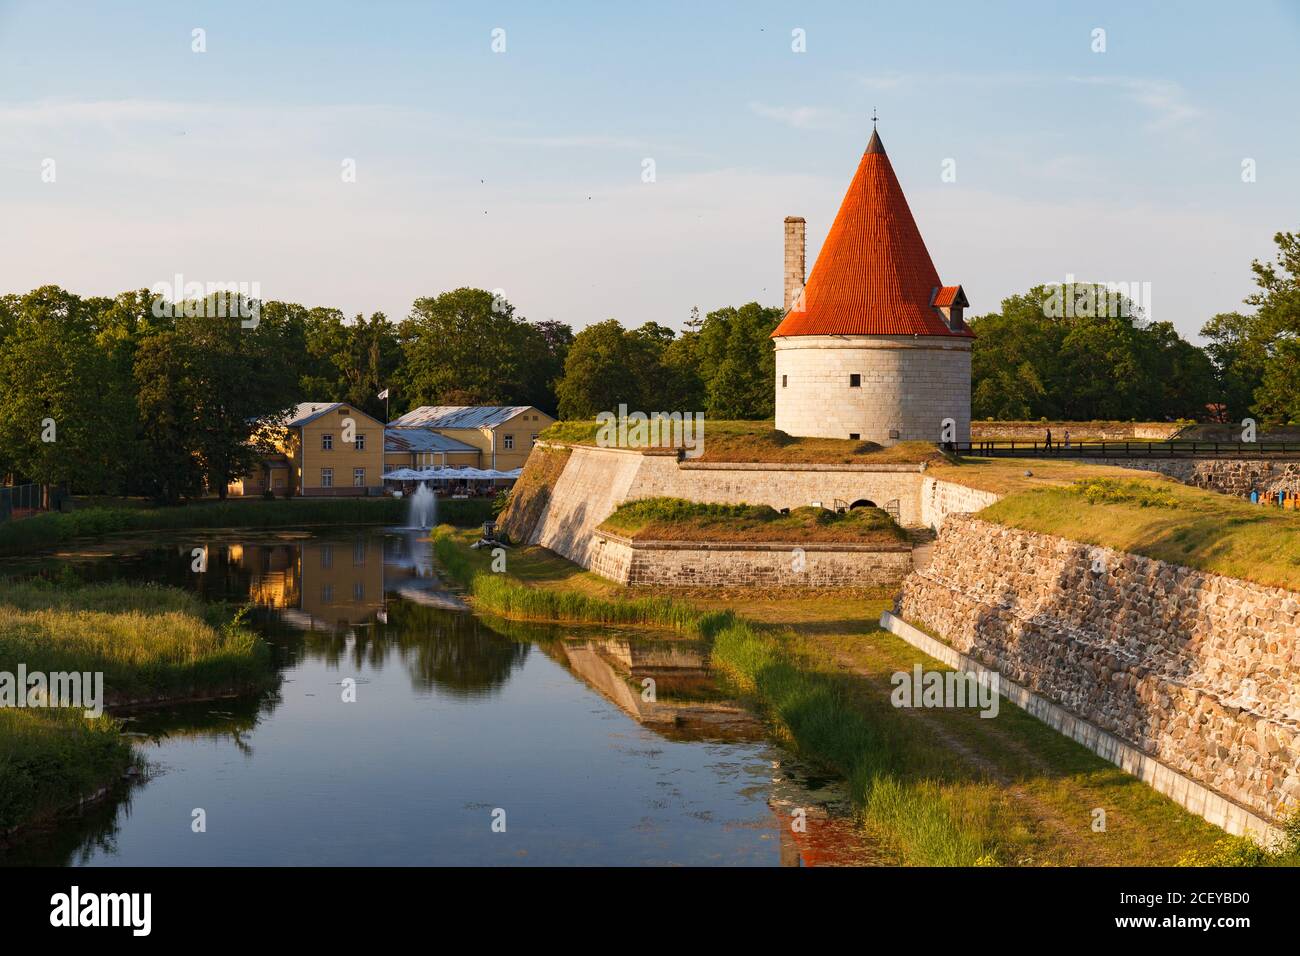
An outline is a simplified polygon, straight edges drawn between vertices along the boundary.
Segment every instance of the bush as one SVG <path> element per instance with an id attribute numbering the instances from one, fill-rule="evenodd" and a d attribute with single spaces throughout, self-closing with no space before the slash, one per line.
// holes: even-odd
<path id="1" fill-rule="evenodd" d="M 1132 504 L 1140 507 L 1175 508 L 1181 507 L 1176 498 L 1167 491 L 1139 480 L 1102 478 L 1092 478 L 1074 482 L 1068 488 L 1069 493 L 1083 497 L 1091 504 Z"/>

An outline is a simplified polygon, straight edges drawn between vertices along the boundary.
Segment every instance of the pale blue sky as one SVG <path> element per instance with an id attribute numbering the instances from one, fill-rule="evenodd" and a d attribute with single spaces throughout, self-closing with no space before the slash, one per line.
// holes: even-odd
<path id="1" fill-rule="evenodd" d="M 109 3 L 0 2 L 0 291 L 24 291 L 46 281 L 101 295 L 171 279 L 260 282 L 263 296 L 405 316 L 412 298 L 464 285 L 503 289 L 524 315 L 585 325 L 608 317 L 680 325 L 691 307 L 780 301 L 782 217 L 808 217 L 810 266 L 880 110 L 880 131 L 943 281 L 965 285 L 976 314 L 1035 283 L 1076 278 L 1152 283 L 1152 313 L 1191 335 L 1214 312 L 1235 308 L 1251 288 L 1249 259 L 1271 254 L 1274 231 L 1300 229 L 1300 131 L 1294 102 L 1300 79 L 1300 4 L 797 3 L 513 4 L 155 2 Z M 206 29 L 207 53 L 190 52 L 193 28 Z M 1242 159 L 1256 160 L 1257 182 L 1241 182 Z M 1106 53 L 1092 53 L 1092 29 L 1106 29 Z M 806 30 L 807 53 L 790 50 L 793 29 Z M 356 159 L 357 182 L 342 182 L 343 159 Z M 643 159 L 655 159 L 657 181 L 641 182 Z M 492 52 L 492 29 L 505 29 L 506 52 Z M 939 179 L 946 158 L 956 160 L 957 182 Z M 43 160 L 55 160 L 56 182 L 41 182 Z"/>

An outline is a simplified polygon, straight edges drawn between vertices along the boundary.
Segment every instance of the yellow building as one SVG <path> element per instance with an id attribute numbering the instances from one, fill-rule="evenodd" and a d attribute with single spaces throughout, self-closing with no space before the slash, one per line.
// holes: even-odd
<path id="1" fill-rule="evenodd" d="M 262 442 L 276 448 L 277 452 L 265 456 L 250 476 L 230 484 L 229 493 L 233 495 L 261 494 L 269 488 L 277 495 L 311 497 L 376 495 L 382 493 L 384 464 L 384 425 L 379 421 L 348 403 L 301 403 L 289 415 L 287 420 L 261 437 Z"/>
<path id="2" fill-rule="evenodd" d="M 522 467 L 541 432 L 555 421 L 552 417 L 532 406 L 422 406 L 411 411 L 389 423 L 390 429 L 423 428 L 477 449 L 480 455 L 478 463 L 474 467 L 507 471 Z"/>

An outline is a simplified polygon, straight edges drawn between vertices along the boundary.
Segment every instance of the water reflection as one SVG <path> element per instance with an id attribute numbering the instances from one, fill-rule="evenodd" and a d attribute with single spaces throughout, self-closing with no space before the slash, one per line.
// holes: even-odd
<path id="1" fill-rule="evenodd" d="M 125 714 L 126 727 L 150 767 L 77 817 L 0 855 L 0 863 L 210 865 L 272 864 L 767 863 L 845 862 L 837 848 L 861 845 L 839 795 L 811 787 L 782 753 L 764 742 L 763 725 L 719 690 L 708 670 L 706 648 L 696 642 L 627 633 L 519 624 L 469 613 L 459 598 L 439 581 L 425 533 L 365 530 L 341 534 L 210 532 L 199 542 L 209 551 L 206 574 L 189 571 L 194 542 L 183 535 L 119 543 L 111 554 L 84 554 L 74 560 L 81 578 L 151 580 L 191 588 L 210 601 L 256 605 L 253 622 L 276 648 L 284 682 L 264 696 L 162 708 Z M 206 806 L 220 839 L 191 839 L 187 826 L 194 806 Z M 481 807 L 511 807 L 510 836 L 493 837 Z M 807 832 L 791 832 L 788 816 L 793 806 L 810 808 Z M 345 676 L 357 680 L 357 703 L 342 703 L 338 687 Z"/>

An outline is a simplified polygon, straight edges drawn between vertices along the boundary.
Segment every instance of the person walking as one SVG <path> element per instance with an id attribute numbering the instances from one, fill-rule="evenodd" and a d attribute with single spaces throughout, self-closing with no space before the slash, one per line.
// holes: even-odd
<path id="1" fill-rule="evenodd" d="M 1046 429 L 1046 434 L 1044 448 L 1046 451 L 1050 451 L 1052 446 L 1052 437 L 1050 428 Z"/>
<path id="2" fill-rule="evenodd" d="M 1064 448 L 1069 450 L 1070 446 L 1070 434 L 1068 428 L 1064 433 Z"/>

